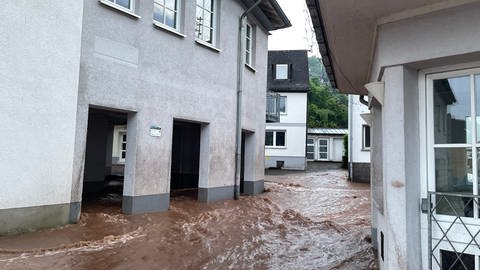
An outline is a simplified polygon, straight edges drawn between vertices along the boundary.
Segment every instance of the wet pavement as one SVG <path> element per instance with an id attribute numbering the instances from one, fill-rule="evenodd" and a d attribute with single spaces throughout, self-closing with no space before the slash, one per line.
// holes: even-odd
<path id="1" fill-rule="evenodd" d="M 112 196 L 88 203 L 84 207 L 79 223 L 57 228 L 14 236 L 0 237 L 0 269 L 353 269 L 376 269 L 376 260 L 370 241 L 370 193 L 368 185 L 346 182 L 346 170 L 324 168 L 313 163 L 306 172 L 269 171 L 265 183 L 266 192 L 258 196 L 243 196 L 237 201 L 225 201 L 206 204 L 181 196 L 173 197 L 169 212 L 128 216 L 121 214 L 121 202 L 119 196 Z"/>

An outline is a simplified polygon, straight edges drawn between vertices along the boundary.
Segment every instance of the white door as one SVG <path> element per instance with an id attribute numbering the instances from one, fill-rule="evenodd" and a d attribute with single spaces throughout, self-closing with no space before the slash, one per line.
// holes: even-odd
<path id="1" fill-rule="evenodd" d="M 480 148 L 480 69 L 441 73 L 427 75 L 426 86 L 426 119 L 425 123 L 426 147 L 426 168 L 423 192 L 424 199 L 422 203 L 422 248 L 425 253 L 423 265 L 430 269 L 440 270 L 447 269 L 466 269 L 478 270 L 480 265 L 479 261 L 480 251 L 480 225 L 478 201 L 479 188 Z"/>
<path id="2" fill-rule="evenodd" d="M 328 144 L 329 140 L 327 139 L 319 139 L 318 142 L 318 154 L 317 159 L 323 161 L 328 161 L 329 153 Z"/>

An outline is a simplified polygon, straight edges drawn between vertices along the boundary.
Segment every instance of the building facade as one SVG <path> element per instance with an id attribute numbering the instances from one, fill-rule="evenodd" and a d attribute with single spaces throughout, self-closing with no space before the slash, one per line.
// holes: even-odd
<path id="1" fill-rule="evenodd" d="M 478 237 L 480 226 L 478 199 L 479 191 L 479 116 L 480 52 L 480 1 L 363 1 L 361 5 L 346 1 L 308 0 L 312 18 L 317 26 L 317 38 L 324 58 L 330 58 L 327 62 L 331 80 L 336 82 L 340 90 L 354 94 L 369 95 L 371 132 L 372 239 L 378 250 L 380 269 L 479 269 L 480 247 Z"/>
<path id="2" fill-rule="evenodd" d="M 195 189 L 198 200 L 207 202 L 233 198 L 236 185 L 236 125 L 237 91 L 242 89 L 242 159 L 240 187 L 245 194 L 257 194 L 263 191 L 265 116 L 265 95 L 267 72 L 267 41 L 269 31 L 290 26 L 288 19 L 275 1 L 264 1 L 247 16 L 242 36 L 239 32 L 239 17 L 252 5 L 251 1 L 174 1 L 173 5 L 160 1 L 131 1 L 101 0 L 64 4 L 60 1 L 31 5 L 26 1 L 8 1 L 3 11 L 7 21 L 1 27 L 10 42 L 1 44 L 3 64 L 1 69 L 3 89 L 2 108 L 7 108 L 1 119 L 8 124 L 8 136 L 1 139 L 8 154 L 2 154 L 2 171 L 6 171 L 6 187 L 0 195 L 0 233 L 10 233 L 74 222 L 79 219 L 83 197 L 88 193 L 94 194 L 104 187 L 106 180 L 117 178 L 122 180 L 122 208 L 124 213 L 132 214 L 168 210 L 170 193 L 175 190 Z M 32 160 L 28 166 L 19 166 L 26 155 Z M 238 71 L 243 75 L 243 88 L 237 85 Z M 239 56 L 239 35 L 245 49 Z M 20 134 L 27 143 L 16 143 Z M 238 67 L 242 57 L 246 65 Z M 23 17 L 29 17 L 25 25 Z M 25 108 L 20 114 L 17 108 Z M 21 196 L 26 192 L 32 196 Z"/>
<path id="3" fill-rule="evenodd" d="M 279 101 L 278 100 L 280 118 L 278 122 L 271 122 L 266 124 L 265 151 L 265 168 L 280 168 L 298 170 L 304 170 L 306 167 L 306 136 L 307 102 L 307 93 L 309 88 L 308 79 L 309 81 L 307 51 L 301 50 L 295 51 L 270 51 L 268 58 L 268 90 L 277 94 Z"/>
<path id="4" fill-rule="evenodd" d="M 320 128 L 308 128 L 307 131 L 307 144 L 306 153 L 307 161 L 315 161 L 338 162 L 342 162 L 345 153 L 344 148 L 344 136 L 348 134 L 348 129 Z"/>
<path id="5" fill-rule="evenodd" d="M 348 157 L 349 179 L 354 182 L 370 183 L 370 162 L 371 136 L 371 123 L 367 123 L 369 112 L 368 105 L 362 104 L 358 95 L 349 95 L 348 98 L 349 101 L 348 106 L 349 110 L 348 127 L 349 134 Z"/>

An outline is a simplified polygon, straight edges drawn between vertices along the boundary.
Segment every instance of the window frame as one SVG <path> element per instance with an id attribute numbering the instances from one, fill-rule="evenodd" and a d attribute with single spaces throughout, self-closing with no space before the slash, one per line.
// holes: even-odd
<path id="1" fill-rule="evenodd" d="M 316 153 L 315 148 L 315 140 L 316 142 L 315 138 L 308 138 L 307 136 L 306 145 L 306 149 L 305 154 L 306 152 L 306 159 L 309 161 L 314 161 L 316 157 L 315 154 Z M 308 149 L 309 146 L 313 146 L 313 152 L 309 152 Z M 310 153 L 313 154 L 313 158 L 311 159 L 308 158 L 308 154 Z M 307 142 L 310 140 L 313 142 L 311 143 Z"/>
<path id="2" fill-rule="evenodd" d="M 282 63 L 278 63 L 274 65 L 274 79 L 277 80 L 283 81 L 291 79 L 290 78 L 290 64 Z M 287 67 L 286 68 L 286 78 L 279 78 L 278 75 L 278 68 L 281 66 Z"/>
<path id="3" fill-rule="evenodd" d="M 181 33 L 183 29 L 183 0 L 174 0 L 175 2 L 175 10 L 173 10 L 165 6 L 165 2 L 167 0 L 154 0 L 153 3 L 153 9 L 154 7 L 153 16 L 153 21 L 155 25 L 185 37 L 186 36 Z M 170 26 L 169 25 L 165 23 L 166 19 L 166 10 L 169 10 L 174 12 L 175 16 L 175 23 L 174 27 Z M 164 22 L 155 19 L 155 5 L 158 5 L 163 7 L 164 13 L 163 18 L 164 16 Z M 158 3 L 158 2 L 162 1 L 164 4 Z"/>
<path id="4" fill-rule="evenodd" d="M 272 132 L 273 139 L 272 141 L 273 145 L 267 145 L 265 141 L 265 146 L 266 148 L 277 149 L 285 149 L 287 146 L 287 131 L 285 130 L 266 130 L 265 133 L 265 137 L 268 132 Z M 277 145 L 276 138 L 277 140 L 277 133 L 284 133 L 284 145 L 282 146 Z"/>
<path id="5" fill-rule="evenodd" d="M 135 18 L 140 19 L 141 17 L 136 12 L 136 0 L 130 0 L 130 8 L 126 8 L 116 3 L 117 0 L 98 0 L 101 4 L 122 12 Z"/>
<path id="6" fill-rule="evenodd" d="M 317 160 L 322 161 L 327 161 L 329 160 L 330 150 L 330 139 L 328 138 L 318 138 L 317 143 L 317 154 L 318 152 Z M 323 146 L 320 142 L 321 141 L 325 141 L 328 143 L 325 145 L 327 149 L 326 152 L 322 152 L 320 151 L 320 147 Z M 326 153 L 327 157 L 325 158 L 321 158 L 321 153 Z"/>
<path id="7" fill-rule="evenodd" d="M 210 0 L 212 3 L 211 10 L 205 9 L 205 0 L 202 0 L 203 5 L 201 6 L 198 5 L 198 1 L 195 2 L 195 17 L 199 8 L 202 9 L 202 16 L 205 17 L 204 15 L 205 11 L 211 13 L 211 23 L 210 21 L 211 26 L 205 26 L 211 29 L 211 36 L 210 38 L 211 42 L 205 40 L 199 37 L 200 33 L 204 34 L 199 30 L 204 28 L 204 24 L 199 24 L 197 16 L 195 19 L 195 41 L 199 43 L 207 46 L 216 49 L 217 43 L 217 31 L 218 27 L 217 23 L 218 13 L 218 0 Z"/>
<path id="8" fill-rule="evenodd" d="M 371 149 L 371 128 L 369 125 L 363 124 L 362 127 L 362 151 L 370 151 Z M 368 145 L 367 147 L 367 142 L 366 133 L 368 127 L 369 136 L 368 139 Z"/>
<path id="9" fill-rule="evenodd" d="M 124 143 L 123 139 L 123 135 L 127 135 L 127 126 L 125 125 L 118 125 L 114 126 L 114 131 L 112 147 L 112 157 L 118 157 L 118 161 L 114 164 L 125 164 L 126 157 L 127 153 L 127 141 L 125 141 L 126 146 L 124 151 L 122 148 L 123 143 Z M 121 157 L 123 152 L 125 153 L 125 157 Z"/>
<path id="10" fill-rule="evenodd" d="M 256 28 L 254 25 L 247 22 L 245 28 L 245 64 L 249 67 L 253 68 L 255 64 L 255 45 L 256 39 L 255 41 L 256 32 Z M 248 35 L 249 33 L 250 32 L 250 36 Z M 249 28 L 250 30 L 249 32 L 248 30 Z"/>

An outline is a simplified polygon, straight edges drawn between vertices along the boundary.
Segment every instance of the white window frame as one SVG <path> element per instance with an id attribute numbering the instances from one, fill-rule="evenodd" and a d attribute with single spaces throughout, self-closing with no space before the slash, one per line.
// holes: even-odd
<path id="1" fill-rule="evenodd" d="M 434 120 L 433 99 L 433 80 L 440 79 L 480 74 L 480 61 L 475 63 L 447 66 L 423 70 L 419 72 L 418 80 L 419 84 L 419 103 L 424 108 L 419 110 L 419 125 L 420 163 L 420 169 L 421 181 L 420 194 L 421 198 L 427 198 L 428 191 L 436 191 L 435 164 L 435 148 L 463 147 L 480 147 L 480 143 L 476 143 L 474 139 L 471 143 L 463 144 L 434 144 Z M 474 204 L 474 217 L 466 225 L 480 227 L 480 220 L 478 217 L 478 207 Z M 439 222 L 452 223 L 455 217 L 446 215 L 434 214 Z M 428 232 L 428 215 L 421 213 L 421 225 L 422 231 Z M 428 238 L 426 234 L 422 233 L 422 252 L 428 252 Z M 480 165 L 474 162 L 472 166 L 473 179 L 478 183 L 477 170 L 477 165 Z M 442 242 L 437 250 L 443 249 L 451 252 L 451 245 Z M 480 269 L 480 265 L 478 257 L 480 252 L 465 252 L 469 254 L 476 255 L 476 269 Z M 475 97 L 473 98 L 471 104 L 472 115 L 476 115 Z M 472 137 L 473 139 L 477 130 L 476 121 L 472 121 Z M 428 258 L 426 257 L 421 261 L 424 268 L 428 265 Z M 477 160 L 477 151 L 472 151 L 472 160 Z M 474 77 L 470 77 L 474 79 L 471 82 L 471 91 L 474 91 L 475 86 Z M 473 187 L 473 194 L 478 193 L 478 187 Z M 455 239 L 461 246 L 464 239 Z M 432 232 L 432 237 L 436 239 L 436 232 Z M 457 229 L 457 225 L 453 225 L 452 231 Z M 439 259 L 439 251 L 435 256 Z M 480 94 L 479 90 L 476 94 Z"/>
<path id="2" fill-rule="evenodd" d="M 195 40 L 200 43 L 208 46 L 212 46 L 215 47 L 217 42 L 216 43 L 217 27 L 217 18 L 218 14 L 217 7 L 218 3 L 216 2 L 219 0 L 211 0 L 212 4 L 212 10 L 209 10 L 204 7 L 204 3 L 203 0 L 202 1 L 203 5 L 202 6 L 198 5 L 198 0 L 195 4 L 195 15 L 198 9 L 202 9 L 202 16 L 204 17 L 205 12 L 208 12 L 212 14 L 211 19 L 212 21 L 210 22 L 211 26 L 208 28 L 211 28 L 212 33 L 211 34 L 210 42 L 203 39 L 198 36 L 202 33 L 203 33 L 203 24 L 199 24 L 198 22 L 198 18 L 195 18 Z"/>
<path id="3" fill-rule="evenodd" d="M 252 24 L 246 23 L 245 36 L 245 64 L 250 67 L 254 67 L 254 57 L 255 49 L 254 51 L 255 45 L 255 28 Z"/>
<path id="4" fill-rule="evenodd" d="M 99 0 L 100 3 L 120 11 L 129 15 L 136 18 L 142 18 L 137 14 L 136 13 L 136 0 L 130 0 L 130 6 L 129 8 L 125 8 L 124 6 L 117 4 L 117 0 Z"/>
<path id="5" fill-rule="evenodd" d="M 319 138 L 317 141 L 317 151 L 318 155 L 317 156 L 317 160 L 324 161 L 328 161 L 329 159 L 330 146 L 330 142 L 329 138 Z M 325 146 L 327 147 L 327 151 L 325 152 L 321 152 L 320 149 L 321 145 L 320 141 L 325 141 L 328 143 Z M 327 155 L 327 157 L 325 158 L 321 158 L 321 153 L 326 153 Z"/>
<path id="6" fill-rule="evenodd" d="M 186 36 L 182 34 L 181 34 L 183 23 L 182 25 L 183 7 L 183 0 L 175 0 L 175 9 L 173 10 L 165 6 L 165 0 L 154 0 L 153 4 L 154 6 L 154 13 L 155 11 L 155 4 L 164 8 L 164 20 L 163 22 L 159 21 L 154 18 L 153 19 L 155 25 L 165 29 L 181 35 L 182 36 Z M 175 24 L 173 28 L 165 23 L 166 17 L 166 10 L 174 11 L 175 15 Z"/>
<path id="7" fill-rule="evenodd" d="M 290 65 L 288 64 L 283 63 L 279 63 L 274 65 L 275 71 L 275 80 L 288 80 L 290 77 Z M 281 67 L 286 67 L 286 78 L 283 77 L 281 78 L 278 77 L 278 69 Z"/>
<path id="8" fill-rule="evenodd" d="M 273 145 L 265 145 L 266 148 L 277 149 L 283 149 L 287 148 L 287 131 L 285 130 L 266 130 L 266 134 L 268 132 L 272 132 L 273 134 Z M 284 134 L 284 138 L 285 144 L 282 146 L 278 146 L 276 140 L 276 134 L 279 132 L 283 132 Z"/>
<path id="9" fill-rule="evenodd" d="M 365 151 L 370 151 L 371 147 L 371 127 L 368 125 L 364 124 L 363 126 L 362 124 L 362 150 Z M 366 131 L 367 127 L 369 130 L 369 146 L 366 146 Z"/>
<path id="10" fill-rule="evenodd" d="M 316 141 L 315 138 L 307 138 L 306 145 L 307 146 L 306 151 L 306 157 L 308 161 L 312 161 L 315 160 L 316 156 L 316 153 L 315 148 L 316 150 L 315 141 Z M 313 152 L 308 152 L 308 146 L 313 146 Z M 313 158 L 311 159 L 308 158 L 308 153 L 312 153 L 313 154 Z M 308 140 L 312 140 L 312 143 L 310 144 L 309 145 Z"/>
<path id="11" fill-rule="evenodd" d="M 123 135 L 127 135 L 127 126 L 123 125 L 119 125 L 114 127 L 114 134 L 112 146 L 112 157 L 118 157 L 118 164 L 124 164 L 126 159 L 122 157 L 122 152 L 125 152 L 125 157 L 127 149 L 123 150 L 122 148 L 123 140 Z"/>

